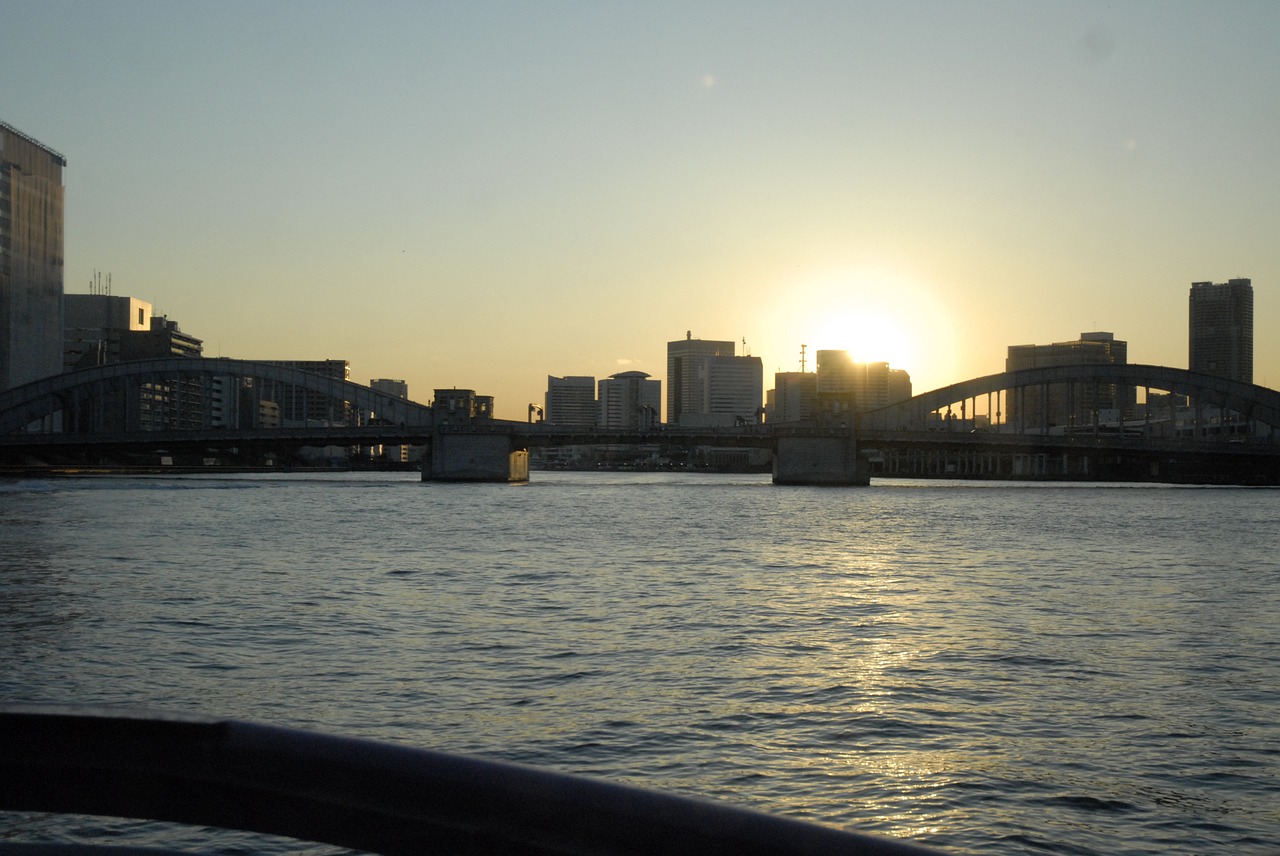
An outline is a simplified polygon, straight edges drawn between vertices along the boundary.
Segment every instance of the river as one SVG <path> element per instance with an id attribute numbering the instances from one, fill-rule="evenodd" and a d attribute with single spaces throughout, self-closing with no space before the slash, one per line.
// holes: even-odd
<path id="1" fill-rule="evenodd" d="M 541 765 L 915 841 L 956 853 L 1276 853 L 1280 830 L 1280 489 L 876 480 L 870 488 L 775 488 L 766 475 L 537 473 L 527 485 L 421 483 L 415 473 L 73 478 L 0 482 L 0 700 L 106 704 L 205 713 Z M 50 818 L 0 813 L 0 838 L 172 845 L 189 833 L 135 822 Z M 276 852 L 325 851 L 272 842 Z M 213 852 L 246 852 L 238 838 Z"/>

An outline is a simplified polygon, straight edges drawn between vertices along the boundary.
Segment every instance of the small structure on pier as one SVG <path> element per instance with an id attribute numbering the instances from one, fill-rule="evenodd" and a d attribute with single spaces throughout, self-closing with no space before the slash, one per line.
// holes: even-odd
<path id="1" fill-rule="evenodd" d="M 522 446 L 517 448 L 517 439 L 512 433 L 497 426 L 491 431 L 484 430 L 493 420 L 493 397 L 477 395 L 473 389 L 436 389 L 433 404 L 433 429 L 429 453 L 423 457 L 422 481 L 472 481 L 522 482 L 528 480 L 528 450 Z"/>

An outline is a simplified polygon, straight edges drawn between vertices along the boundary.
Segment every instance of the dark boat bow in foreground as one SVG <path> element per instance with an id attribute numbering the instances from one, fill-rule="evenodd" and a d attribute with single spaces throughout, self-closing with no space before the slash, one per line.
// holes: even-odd
<path id="1" fill-rule="evenodd" d="M 938 856 L 934 850 L 719 804 L 512 764 L 225 719 L 136 712 L 112 708 L 0 705 L 0 809 L 142 818 L 280 835 L 384 854 L 736 854 L 858 854 L 862 856 Z M 25 844 L 0 840 L 0 856 L 34 853 L 110 853 L 116 848 Z"/>

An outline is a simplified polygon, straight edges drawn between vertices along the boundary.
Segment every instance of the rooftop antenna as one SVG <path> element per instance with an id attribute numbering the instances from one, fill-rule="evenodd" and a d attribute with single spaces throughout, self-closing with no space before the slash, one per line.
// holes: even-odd
<path id="1" fill-rule="evenodd" d="M 746 338 L 744 336 L 742 340 L 744 356 L 750 356 L 750 351 L 748 347 Z"/>
<path id="2" fill-rule="evenodd" d="M 111 274 L 107 273 L 105 283 L 101 272 L 95 270 L 90 282 L 90 294 L 97 295 L 111 295 Z"/>
<path id="3" fill-rule="evenodd" d="M 806 361 L 806 354 L 807 344 L 801 344 L 800 361 L 800 369 L 801 373 L 805 373 Z"/>

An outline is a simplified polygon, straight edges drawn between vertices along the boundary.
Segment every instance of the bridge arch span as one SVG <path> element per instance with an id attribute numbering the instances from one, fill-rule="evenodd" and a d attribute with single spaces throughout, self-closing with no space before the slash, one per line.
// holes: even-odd
<path id="1" fill-rule="evenodd" d="M 14 433 L 33 423 L 44 421 L 60 413 L 74 414 L 110 395 L 133 389 L 141 389 L 143 385 L 180 379 L 210 384 L 215 377 L 250 378 L 284 383 L 340 401 L 345 401 L 362 411 L 372 411 L 388 422 L 404 425 L 431 425 L 431 407 L 368 388 L 353 382 L 324 376 L 300 369 L 253 361 L 222 358 L 194 358 L 174 357 L 126 361 L 63 373 L 0 392 L 0 434 Z"/>
<path id="2" fill-rule="evenodd" d="M 904 401 L 861 413 L 858 418 L 859 427 L 868 430 L 922 430 L 927 427 L 930 414 L 950 408 L 958 403 L 1017 390 L 1059 384 L 1102 384 L 1159 390 L 1187 396 L 1196 402 L 1226 409 L 1275 429 L 1280 428 L 1280 392 L 1261 386 L 1171 367 L 1139 364 L 1107 364 L 1046 367 L 999 373 L 964 381 L 921 394 Z"/>

